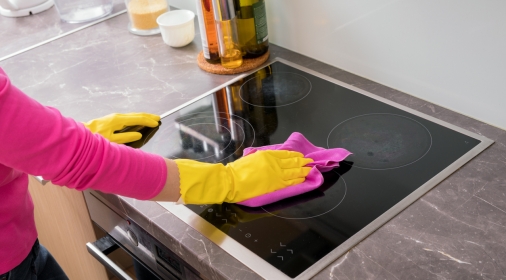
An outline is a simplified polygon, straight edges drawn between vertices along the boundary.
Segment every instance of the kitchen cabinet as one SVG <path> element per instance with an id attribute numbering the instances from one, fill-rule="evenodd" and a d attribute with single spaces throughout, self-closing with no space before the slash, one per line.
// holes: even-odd
<path id="1" fill-rule="evenodd" d="M 29 180 L 29 189 L 35 208 L 35 219 L 40 241 L 53 255 L 70 279 L 82 280 L 89 279 L 103 280 L 108 278 L 105 268 L 88 253 L 85 244 L 97 240 L 87 209 L 82 193 L 78 191 L 54 185 L 50 183 L 43 185 L 34 177 L 30 175 Z"/>

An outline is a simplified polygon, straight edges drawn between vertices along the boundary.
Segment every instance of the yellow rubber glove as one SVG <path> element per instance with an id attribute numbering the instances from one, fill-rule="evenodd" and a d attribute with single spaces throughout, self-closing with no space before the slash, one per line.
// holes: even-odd
<path id="1" fill-rule="evenodd" d="M 105 138 L 112 142 L 120 144 L 136 141 L 142 138 L 142 134 L 138 132 L 119 132 L 126 127 L 137 126 L 142 126 L 155 127 L 159 125 L 160 116 L 146 113 L 135 113 L 121 114 L 115 113 L 84 123 L 84 124 L 91 132 L 100 134 Z"/>
<path id="2" fill-rule="evenodd" d="M 180 178 L 180 191 L 181 197 L 186 204 L 219 204 L 224 202 L 235 203 L 289 186 L 302 183 L 311 169 L 311 167 L 303 167 L 314 160 L 303 157 L 302 153 L 281 150 L 272 150 L 268 151 L 260 151 L 237 160 L 226 165 L 220 164 L 201 163 L 197 161 L 182 159 L 175 160 L 179 170 Z"/>

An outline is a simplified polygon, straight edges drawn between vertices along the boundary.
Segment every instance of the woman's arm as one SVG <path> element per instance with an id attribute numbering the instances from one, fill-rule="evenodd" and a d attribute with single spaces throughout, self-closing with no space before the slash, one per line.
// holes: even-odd
<path id="1" fill-rule="evenodd" d="M 164 201 L 175 202 L 179 200 L 180 196 L 180 182 L 178 166 L 174 161 L 169 159 L 165 159 L 165 163 L 167 167 L 167 179 L 163 188 L 160 193 L 150 200 L 157 201 Z"/>
<path id="2" fill-rule="evenodd" d="M 92 134 L 84 125 L 64 116 L 56 109 L 44 106 L 29 97 L 12 85 L 2 69 L 0 69 L 0 164 L 34 175 L 39 175 L 55 184 L 82 190 L 89 188 L 140 199 L 175 201 L 181 196 L 186 203 L 200 204 L 230 202 L 239 202 L 260 195 L 303 182 L 311 168 L 303 166 L 313 161 L 303 157 L 302 153 L 286 151 L 260 151 L 237 160 L 226 165 L 203 163 L 192 160 L 171 160 L 123 145 L 112 143 L 98 134 Z"/>
<path id="3" fill-rule="evenodd" d="M 111 143 L 100 135 L 92 133 L 82 124 L 64 116 L 56 109 L 44 106 L 26 95 L 12 85 L 4 72 L 0 68 L 0 164 L 34 175 L 39 175 L 55 184 L 81 190 L 91 188 L 108 193 L 112 193 L 140 199 L 150 199 L 159 194 L 166 184 L 167 180 L 167 165 L 163 157 L 138 150 L 122 145 Z M 176 183 L 171 179 L 169 185 L 173 187 Z"/>

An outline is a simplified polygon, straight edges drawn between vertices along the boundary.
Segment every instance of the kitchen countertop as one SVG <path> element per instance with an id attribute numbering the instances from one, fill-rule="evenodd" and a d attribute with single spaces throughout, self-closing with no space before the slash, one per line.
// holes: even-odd
<path id="1" fill-rule="evenodd" d="M 54 4 L 51 8 L 43 12 L 27 17 L 21 17 L 15 18 L 0 16 L 0 38 L 2 38 L 2 42 L 0 45 L 0 61 L 14 54 L 25 50 L 48 40 L 65 35 L 78 30 L 87 26 L 101 21 L 101 19 L 91 22 L 75 24 L 68 23 L 60 20 L 58 12 Z M 113 8 L 111 14 L 107 17 L 112 17 L 126 11 L 125 5 L 123 0 L 113 0 Z"/>
<path id="2" fill-rule="evenodd" d="M 271 44 L 271 58 L 280 57 L 400 104 L 494 140 L 494 144 L 469 162 L 371 235 L 319 273 L 314 279 L 506 279 L 506 131 L 497 128 L 326 64 Z M 159 35 L 146 37 L 132 35 L 127 30 L 128 17 L 125 13 L 2 61 L 0 65 L 10 76 L 14 85 L 43 104 L 57 108 L 65 115 L 84 121 L 114 112 L 144 111 L 159 114 L 166 112 L 234 78 L 206 73 L 198 68 L 196 59 L 201 47 L 198 31 L 193 42 L 184 48 L 171 48 L 164 44 Z M 209 279 L 260 279 L 258 275 L 156 203 L 104 194 L 106 199 L 140 225 Z M 9 45 L 0 47 L 0 58 L 15 49 L 12 45 L 20 44 L 14 31 L 0 34 Z M 22 19 L 28 34 L 37 31 L 51 29 L 52 25 L 34 24 L 31 30 L 27 21 L 37 22 L 36 16 Z"/>

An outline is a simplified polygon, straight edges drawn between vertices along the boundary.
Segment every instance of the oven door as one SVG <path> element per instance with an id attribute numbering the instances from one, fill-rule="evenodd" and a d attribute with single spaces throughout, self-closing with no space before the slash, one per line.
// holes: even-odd
<path id="1" fill-rule="evenodd" d="M 109 235 L 104 236 L 106 237 L 101 238 L 94 242 L 89 242 L 86 244 L 88 252 L 96 259 L 105 266 L 108 272 L 117 277 L 113 279 L 127 280 L 140 279 L 180 279 L 178 276 L 168 272 L 165 278 L 155 272 L 146 264 L 141 261 L 134 255 L 125 248 L 120 245 L 121 244 Z"/>
<path id="2" fill-rule="evenodd" d="M 198 279 L 202 279 L 196 270 L 191 267 L 165 246 L 138 225 L 132 220 L 117 213 L 111 205 L 100 199 L 100 194 L 94 191 L 85 191 L 84 194 L 90 215 L 92 220 L 103 232 L 103 237 L 94 242 L 90 242 L 86 244 L 89 253 L 105 266 L 109 272 L 113 274 L 120 279 L 187 279 L 191 280 Z"/>

